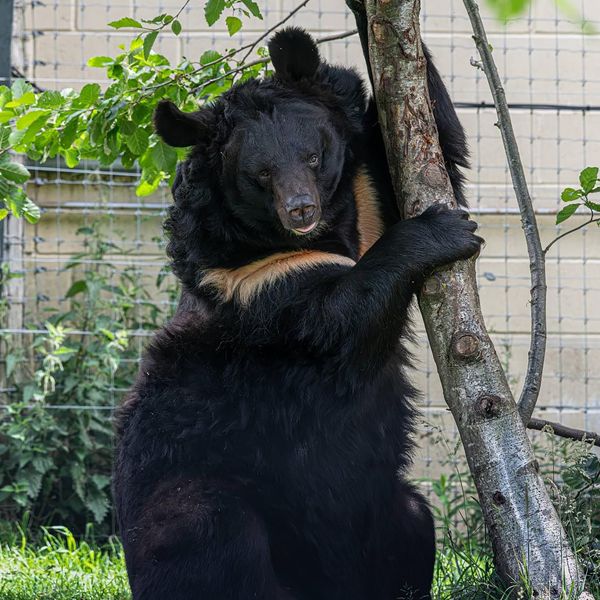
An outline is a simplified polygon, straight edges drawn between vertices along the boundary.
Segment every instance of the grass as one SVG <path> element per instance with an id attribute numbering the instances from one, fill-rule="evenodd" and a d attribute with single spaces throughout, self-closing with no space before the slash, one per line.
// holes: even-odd
<path id="1" fill-rule="evenodd" d="M 31 542 L 23 535 L 15 536 L 0 545 L 0 600 L 131 600 L 121 545 L 113 540 L 101 546 L 82 540 L 77 540 L 66 527 L 45 528 L 39 540 Z M 494 573 L 493 562 L 488 551 L 477 544 L 464 544 L 459 548 L 453 544 L 439 549 L 433 588 L 433 600 L 508 600 L 510 594 L 501 588 Z M 600 598 L 599 590 L 591 590 L 595 597 Z M 524 599 L 526 595 L 516 596 Z"/>
<path id="2" fill-rule="evenodd" d="M 122 551 L 117 542 L 111 542 L 101 547 L 97 547 L 85 541 L 77 541 L 66 528 L 52 528 L 45 530 L 39 542 L 33 545 L 23 536 L 0 546 L 0 600 L 130 600 L 130 596 Z"/>

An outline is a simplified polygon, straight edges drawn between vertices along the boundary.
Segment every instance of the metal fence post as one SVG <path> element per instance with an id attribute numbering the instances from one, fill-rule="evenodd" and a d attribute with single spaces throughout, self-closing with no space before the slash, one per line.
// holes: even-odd
<path id="1" fill-rule="evenodd" d="M 10 81 L 11 69 L 11 53 L 14 0 L 0 0 L 0 84 L 6 84 Z"/>
<path id="2" fill-rule="evenodd" d="M 10 83 L 11 69 L 11 54 L 14 1 L 13 0 L 0 0 L 0 85 L 6 85 Z M 0 221 L 0 264 L 2 264 L 4 257 L 4 221 Z M 0 295 L 2 292 L 2 288 L 0 283 Z"/>
<path id="3" fill-rule="evenodd" d="M 24 231 L 22 220 L 9 216 L 0 222 L 0 264 L 8 264 L 10 272 L 23 274 Z M 0 84 L 9 84 L 11 79 L 12 61 L 12 49 L 15 8 L 13 0 L 0 0 Z M 24 306 L 24 281 L 22 276 L 5 282 L 0 289 L 0 294 L 5 295 L 9 302 L 6 326 L 10 328 L 19 329 L 23 328 Z"/>

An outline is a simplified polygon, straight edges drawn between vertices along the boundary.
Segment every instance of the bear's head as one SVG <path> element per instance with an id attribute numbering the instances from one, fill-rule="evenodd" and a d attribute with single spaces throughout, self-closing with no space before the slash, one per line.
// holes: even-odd
<path id="1" fill-rule="evenodd" d="M 351 168 L 362 131 L 362 121 L 368 103 L 361 78 L 351 69 L 334 67 L 322 62 L 315 41 L 300 28 L 288 28 L 275 35 L 268 44 L 275 72 L 274 76 L 236 84 L 216 101 L 192 113 L 183 113 L 170 101 L 160 102 L 155 114 L 155 129 L 166 143 L 175 147 L 193 147 L 187 161 L 180 166 L 174 186 L 175 216 L 182 222 L 182 211 L 187 212 L 187 231 L 173 231 L 175 225 L 173 213 L 166 227 L 170 230 L 173 253 L 173 236 L 183 236 L 207 243 L 211 237 L 213 252 L 217 252 L 217 241 L 240 242 L 252 246 L 301 247 L 332 230 L 342 209 L 336 195 L 344 173 Z M 190 218 L 189 212 L 194 212 L 198 218 Z M 197 228 L 205 230 L 201 236 Z"/>

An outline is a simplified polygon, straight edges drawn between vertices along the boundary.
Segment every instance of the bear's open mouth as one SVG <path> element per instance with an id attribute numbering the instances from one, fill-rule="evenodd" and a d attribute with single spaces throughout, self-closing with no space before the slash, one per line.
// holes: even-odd
<path id="1" fill-rule="evenodd" d="M 293 232 L 298 235 L 305 235 L 309 233 L 314 230 L 317 226 L 319 221 L 315 221 L 315 222 L 308 226 L 307 227 L 297 228 L 292 229 Z"/>

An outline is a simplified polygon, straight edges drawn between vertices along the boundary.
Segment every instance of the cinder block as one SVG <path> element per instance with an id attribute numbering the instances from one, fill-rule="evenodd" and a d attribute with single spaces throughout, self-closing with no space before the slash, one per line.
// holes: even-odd
<path id="1" fill-rule="evenodd" d="M 71 300 L 65 297 L 72 284 L 83 277 L 83 269 L 90 266 L 81 265 L 68 269 L 64 269 L 68 262 L 68 257 L 57 255 L 29 257 L 24 263 L 27 271 L 25 291 L 28 322 L 42 322 L 56 310 L 66 311 L 69 307 Z M 115 272 L 109 284 L 117 285 L 119 276 L 119 271 L 132 270 L 136 273 L 136 281 L 152 295 L 152 302 L 167 311 L 170 301 L 165 293 L 166 283 L 160 293 L 155 284 L 157 275 L 162 264 L 153 257 L 149 257 L 141 260 L 137 257 L 124 255 L 112 255 L 106 257 L 105 266 L 109 263 L 115 266 Z M 108 300 L 111 296 L 111 292 L 106 292 Z M 140 295 L 139 300 L 144 301 L 144 297 Z M 104 275 L 109 276 L 108 268 Z"/>
<path id="2" fill-rule="evenodd" d="M 300 26 L 312 31 L 317 32 L 346 31 L 356 27 L 353 15 L 345 6 L 343 2 L 333 2 L 330 0 L 313 0 L 285 24 Z M 295 0 L 281 0 L 281 14 L 284 16 L 290 13 L 299 3 Z"/>
<path id="3" fill-rule="evenodd" d="M 82 0 L 77 3 L 76 14 L 76 28 L 80 31 L 100 31 L 105 32 L 114 30 L 108 27 L 108 23 L 124 17 L 128 17 L 132 16 L 132 9 L 129 0 L 118 0 L 114 2 L 110 0 Z"/>
<path id="4" fill-rule="evenodd" d="M 89 32 L 66 32 L 60 33 L 44 34 L 35 38 L 34 45 L 36 60 L 34 75 L 35 80 L 45 87 L 81 87 L 85 81 L 106 81 L 104 69 L 88 67 L 87 62 L 90 57 L 101 55 L 115 56 L 122 52 L 120 45 L 128 47 L 136 34 Z M 175 63 L 179 58 L 179 41 L 172 36 L 159 36 L 154 49 L 163 54 L 171 61 Z"/>
<path id="5" fill-rule="evenodd" d="M 536 33 L 543 33 L 560 34 L 564 33 L 573 34 L 579 34 L 581 30 L 581 23 L 575 18 L 565 13 L 554 0 L 537 0 L 533 5 L 533 25 Z M 598 3 L 594 0 L 579 0 L 571 5 L 575 10 L 580 18 L 587 20 L 593 24 L 597 25 L 600 20 L 600 14 L 598 10 Z"/>
<path id="6" fill-rule="evenodd" d="M 23 26 L 26 31 L 66 31 L 74 29 L 75 9 L 75 0 L 63 2 L 49 0 L 45 2 L 25 2 L 23 9 Z"/>
<path id="7" fill-rule="evenodd" d="M 422 30 L 427 41 L 429 33 L 466 33 L 470 35 L 472 31 L 471 25 L 462 0 L 431 0 L 422 4 L 421 13 Z M 485 3 L 481 3 L 479 8 L 486 30 L 490 33 L 503 33 L 528 32 L 533 25 L 529 14 L 513 19 L 506 24 L 496 18 Z"/>
<path id="8" fill-rule="evenodd" d="M 110 213 L 102 220 L 101 228 L 107 239 L 115 244 L 117 248 L 113 252 L 132 253 L 136 255 L 164 256 L 164 249 L 160 248 L 155 238 L 162 238 L 162 224 L 163 218 L 159 215 L 146 216 L 128 211 L 117 210 Z M 97 219 L 93 213 L 85 215 L 81 211 L 63 210 L 57 220 L 48 215 L 36 224 L 35 234 L 36 236 L 35 253 L 68 256 L 85 251 L 86 235 L 77 234 L 77 230 L 88 223 L 92 219 Z"/>
<path id="9" fill-rule="evenodd" d="M 320 45 L 319 49 L 324 59 L 333 64 L 352 66 L 358 70 L 366 82 L 368 82 L 368 78 L 366 66 L 362 49 L 358 36 L 351 37 L 337 40 Z"/>

